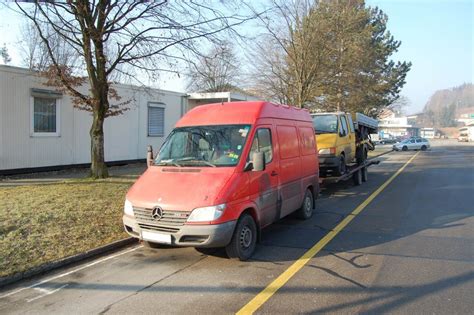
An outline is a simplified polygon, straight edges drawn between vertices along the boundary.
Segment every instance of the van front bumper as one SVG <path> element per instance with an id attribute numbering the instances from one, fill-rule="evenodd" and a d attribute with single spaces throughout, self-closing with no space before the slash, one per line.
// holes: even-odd
<path id="1" fill-rule="evenodd" d="M 171 235 L 171 243 L 163 243 L 175 246 L 210 247 L 225 247 L 230 243 L 236 223 L 236 221 L 231 221 L 220 224 L 208 225 L 186 225 L 179 226 L 179 231 L 172 233 L 149 229 L 142 229 L 138 224 L 134 218 L 126 215 L 123 215 L 123 222 L 125 230 L 130 236 L 143 240 L 142 235 L 143 231 L 153 232 L 163 234 Z"/>
<path id="2" fill-rule="evenodd" d="M 319 164 L 321 168 L 334 168 L 339 167 L 340 159 L 339 157 L 332 155 L 319 155 Z"/>

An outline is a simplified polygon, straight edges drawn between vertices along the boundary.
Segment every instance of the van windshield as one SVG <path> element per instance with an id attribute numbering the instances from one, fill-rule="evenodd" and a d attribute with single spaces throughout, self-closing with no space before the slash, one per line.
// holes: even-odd
<path id="1" fill-rule="evenodd" d="M 212 126 L 195 126 L 175 128 L 162 146 L 158 155 L 155 160 L 155 165 L 180 167 L 181 166 L 202 167 L 235 166 L 239 161 L 250 129 L 250 125 L 216 125 Z"/>
<path id="2" fill-rule="evenodd" d="M 316 134 L 332 133 L 337 133 L 338 127 L 338 122 L 337 115 L 332 114 L 329 114 L 325 115 L 316 115 L 312 116 L 313 124 L 314 129 Z"/>

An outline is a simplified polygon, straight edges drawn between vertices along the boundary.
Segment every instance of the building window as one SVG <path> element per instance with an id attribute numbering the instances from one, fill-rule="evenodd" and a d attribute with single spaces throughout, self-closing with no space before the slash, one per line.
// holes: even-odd
<path id="1" fill-rule="evenodd" d="M 56 98 L 35 96 L 31 96 L 31 132 L 32 136 L 59 136 L 59 132 L 60 126 L 59 122 L 60 116 L 60 108 L 59 104 L 60 100 Z"/>
<path id="2" fill-rule="evenodd" d="M 161 103 L 150 102 L 148 105 L 148 136 L 154 136 L 163 137 L 165 133 L 164 120 L 165 122 L 165 104 Z"/>

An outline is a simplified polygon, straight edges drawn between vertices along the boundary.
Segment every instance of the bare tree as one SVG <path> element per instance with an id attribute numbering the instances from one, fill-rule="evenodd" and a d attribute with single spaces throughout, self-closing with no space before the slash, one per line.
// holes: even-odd
<path id="1" fill-rule="evenodd" d="M 269 95 L 298 107 L 305 107 L 317 111 L 330 111 L 341 110 L 354 112 L 359 111 L 375 117 L 384 109 L 397 100 L 401 89 L 405 83 L 405 77 L 411 66 L 409 62 L 394 62 L 390 58 L 400 45 L 387 30 L 387 17 L 380 9 L 367 7 L 363 0 L 339 0 L 335 1 L 315 0 L 296 0 L 292 1 L 272 0 L 275 8 L 268 15 L 259 17 L 265 30 L 265 35 L 255 49 L 257 56 L 252 55 L 250 60 L 255 61 L 255 84 L 260 90 L 269 91 Z"/>
<path id="2" fill-rule="evenodd" d="M 317 84 L 321 71 L 321 55 L 325 53 L 323 49 L 315 49 L 315 47 L 323 47 L 315 30 L 315 20 L 308 18 L 316 4 L 316 0 L 302 0 L 290 1 L 272 0 L 273 10 L 266 16 L 261 16 L 260 20 L 266 32 L 256 44 L 256 53 L 249 55 L 253 63 L 256 82 L 254 83 L 259 93 L 277 101 L 290 104 L 299 107 L 305 107 L 312 103 L 317 92 Z"/>
<path id="3" fill-rule="evenodd" d="M 17 45 L 22 59 L 22 65 L 32 70 L 44 71 L 53 64 L 53 62 L 49 55 L 48 49 L 40 36 L 39 32 L 34 22 L 26 20 L 20 29 L 20 40 Z M 41 24 L 41 30 L 43 34 L 48 40 L 49 45 L 54 55 L 54 59 L 58 64 L 67 66 L 68 68 L 75 69 L 79 69 L 84 66 L 81 62 L 81 58 L 77 51 L 71 49 L 70 45 L 59 36 L 49 24 Z"/>
<path id="4" fill-rule="evenodd" d="M 188 64 L 189 69 L 187 73 L 188 79 L 188 88 L 195 91 L 212 92 L 220 92 L 238 89 L 240 85 L 241 73 L 241 64 L 234 51 L 233 47 L 229 41 L 224 41 L 224 42 L 213 45 L 207 54 L 198 56 L 195 60 L 191 60 Z"/>
<path id="5" fill-rule="evenodd" d="M 0 48 L 0 56 L 2 59 L 4 64 L 9 64 L 11 62 L 11 58 L 8 52 L 8 50 L 5 43 L 4 43 L 2 48 Z"/>
<path id="6" fill-rule="evenodd" d="M 164 71 L 178 72 L 178 62 L 186 59 L 186 54 L 199 51 L 198 46 L 203 42 L 220 42 L 219 35 L 224 31 L 232 31 L 238 26 L 255 17 L 254 12 L 247 14 L 239 14 L 240 9 L 248 7 L 240 3 L 231 3 L 229 8 L 222 2 L 208 5 L 204 3 L 185 1 L 111 1 L 103 0 L 91 1 L 82 0 L 62 2 L 36 2 L 32 4 L 16 3 L 19 10 L 34 24 L 51 60 L 51 65 L 44 73 L 48 79 L 48 83 L 71 95 L 77 108 L 91 112 L 93 117 L 92 125 L 90 129 L 91 143 L 91 176 L 95 178 L 108 177 L 104 154 L 104 137 L 103 126 L 105 117 L 123 114 L 125 103 L 111 106 L 109 99 L 120 99 L 111 85 L 111 78 L 117 75 L 133 78 L 139 77 L 141 73 L 146 73 L 152 79 Z M 45 29 L 49 29 L 68 46 L 68 50 L 76 52 L 85 66 L 85 76 L 74 76 L 74 70 L 60 62 L 54 52 L 54 44 Z M 90 94 L 85 94 L 79 91 L 78 87 L 87 82 L 90 86 Z"/>

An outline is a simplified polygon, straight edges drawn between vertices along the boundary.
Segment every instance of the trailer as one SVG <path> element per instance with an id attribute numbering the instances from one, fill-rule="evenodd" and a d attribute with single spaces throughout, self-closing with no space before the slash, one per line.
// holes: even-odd
<path id="1" fill-rule="evenodd" d="M 378 165 L 380 162 L 380 160 L 366 160 L 361 164 L 354 164 L 348 167 L 347 172 L 340 176 L 336 176 L 320 177 L 319 180 L 320 185 L 334 184 L 339 182 L 348 180 L 352 178 L 355 185 L 358 186 L 364 182 L 368 182 L 368 168 L 373 165 Z"/>

